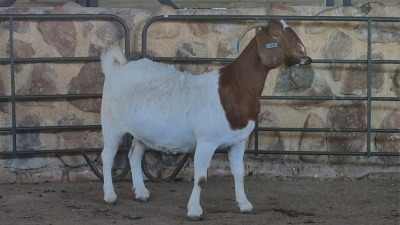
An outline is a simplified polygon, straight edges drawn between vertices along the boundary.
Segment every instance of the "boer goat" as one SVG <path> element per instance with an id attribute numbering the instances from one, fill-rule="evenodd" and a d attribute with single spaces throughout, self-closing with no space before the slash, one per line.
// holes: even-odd
<path id="1" fill-rule="evenodd" d="M 277 67 L 311 63 L 311 59 L 306 55 L 306 51 L 300 39 L 284 20 L 274 20 L 265 25 L 253 25 L 247 28 L 244 33 L 256 27 L 262 27 L 239 56 L 229 65 L 221 69 L 195 76 L 178 70 L 171 66 L 155 62 L 144 58 L 128 63 L 119 48 L 114 48 L 101 55 L 101 64 L 105 77 L 101 111 L 101 117 L 104 146 L 102 153 L 104 184 L 104 201 L 111 203 L 117 199 L 112 183 L 111 170 L 118 147 L 124 134 L 129 133 L 134 137 L 129 156 L 135 198 L 140 201 L 148 201 L 149 193 L 144 184 L 141 167 L 141 160 L 146 148 L 175 153 L 195 152 L 194 159 L 194 186 L 187 207 L 189 219 L 196 220 L 201 219 L 200 193 L 207 179 L 207 170 L 214 152 L 220 148 L 227 148 L 235 185 L 236 200 L 241 212 L 250 212 L 253 207 L 245 195 L 243 157 L 247 138 L 254 128 L 260 109 L 260 98 L 268 72 Z"/>

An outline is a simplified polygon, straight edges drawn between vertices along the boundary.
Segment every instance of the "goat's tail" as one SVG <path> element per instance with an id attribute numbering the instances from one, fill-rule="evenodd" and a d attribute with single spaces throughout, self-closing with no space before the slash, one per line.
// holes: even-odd
<path id="1" fill-rule="evenodd" d="M 123 66 L 128 63 L 127 59 L 126 58 L 123 54 L 119 47 L 114 47 L 101 54 L 101 64 L 102 70 L 106 77 L 112 74 L 113 74 L 115 69 L 119 67 Z"/>

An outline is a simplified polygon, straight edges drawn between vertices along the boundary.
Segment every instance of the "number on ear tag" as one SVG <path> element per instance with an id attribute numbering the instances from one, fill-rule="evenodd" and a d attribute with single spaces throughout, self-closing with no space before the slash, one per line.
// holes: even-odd
<path id="1" fill-rule="evenodd" d="M 278 44 L 276 43 L 266 43 L 265 46 L 265 48 L 269 49 L 273 48 L 277 48 L 278 46 Z"/>

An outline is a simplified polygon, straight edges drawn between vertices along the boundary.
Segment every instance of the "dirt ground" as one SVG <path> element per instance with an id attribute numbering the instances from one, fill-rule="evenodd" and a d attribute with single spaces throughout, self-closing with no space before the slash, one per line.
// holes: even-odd
<path id="1" fill-rule="evenodd" d="M 400 180 L 367 179 L 353 180 L 334 180 L 300 179 L 291 180 L 258 178 L 254 177 L 246 178 L 245 185 L 249 199 L 254 207 L 252 214 L 241 214 L 236 205 L 234 197 L 233 182 L 231 178 L 213 178 L 209 179 L 202 194 L 203 220 L 198 222 L 186 220 L 186 205 L 191 192 L 192 182 L 184 181 L 165 183 L 146 183 L 151 195 L 149 203 L 134 202 L 130 182 L 120 182 L 115 184 L 118 199 L 115 205 L 106 204 L 102 199 L 102 182 L 77 182 L 63 183 L 52 182 L 36 184 L 6 184 L 0 185 L 0 225 L 26 225 L 31 224 L 50 225 L 74 225 L 137 224 L 141 225 L 174 224 L 189 224 L 193 225 L 214 224 L 222 225 L 257 224 L 267 224 L 276 225 L 297 224 L 376 225 L 380 224 L 389 225 L 400 225 Z"/>

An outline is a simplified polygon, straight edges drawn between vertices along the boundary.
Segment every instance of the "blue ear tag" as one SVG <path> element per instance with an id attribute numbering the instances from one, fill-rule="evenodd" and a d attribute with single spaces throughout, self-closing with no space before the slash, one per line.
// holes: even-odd
<path id="1" fill-rule="evenodd" d="M 238 37 L 237 44 L 236 49 L 237 47 L 237 52 L 240 52 L 240 43 L 241 39 L 239 38 Z"/>
<path id="2" fill-rule="evenodd" d="M 278 44 L 276 43 L 266 43 L 265 46 L 265 48 L 270 49 L 279 47 L 278 46 Z"/>

